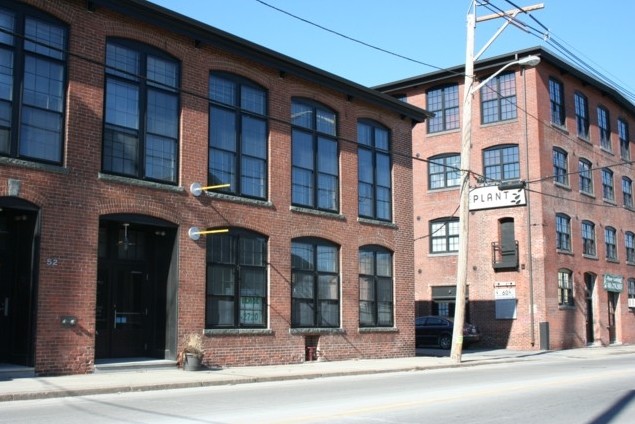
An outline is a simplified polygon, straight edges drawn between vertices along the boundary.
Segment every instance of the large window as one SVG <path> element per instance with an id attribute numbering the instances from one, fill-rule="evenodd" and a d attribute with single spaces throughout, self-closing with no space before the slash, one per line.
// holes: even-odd
<path id="1" fill-rule="evenodd" d="M 428 119 L 428 132 L 432 133 L 459 128 L 459 107 L 458 84 L 453 84 L 445 86 L 434 88 L 428 91 L 426 96 L 427 102 L 427 110 L 434 113 L 434 117 Z"/>
<path id="2" fill-rule="evenodd" d="M 212 235 L 207 238 L 207 278 L 206 301 L 206 328 L 216 328 L 265 327 L 267 322 L 266 308 L 267 302 L 267 242 L 264 237 L 252 232 L 232 228 L 228 233 Z"/>
<path id="3" fill-rule="evenodd" d="M 570 217 L 564 214 L 556 214 L 556 234 L 557 238 L 556 242 L 556 246 L 558 250 L 562 251 L 571 252 L 571 222 Z"/>
<path id="4" fill-rule="evenodd" d="M 376 327 L 393 326 L 393 276 L 392 253 L 380 247 L 368 246 L 360 249 L 359 254 L 359 309 L 360 327 Z"/>
<path id="5" fill-rule="evenodd" d="M 582 231 L 583 253 L 585 255 L 593 257 L 596 257 L 597 253 L 596 249 L 595 230 L 595 226 L 593 222 L 587 221 L 582 221 L 581 227 Z"/>
<path id="6" fill-rule="evenodd" d="M 555 182 L 564 185 L 568 185 L 569 182 L 568 177 L 568 162 L 567 153 L 563 150 L 559 148 L 553 148 L 553 157 L 554 179 Z"/>
<path id="7" fill-rule="evenodd" d="M 439 253 L 458 252 L 459 238 L 459 222 L 458 218 L 446 218 L 435 220 L 430 222 L 430 253 Z"/>
<path id="8" fill-rule="evenodd" d="M 482 123 L 484 124 L 506 120 L 515 119 L 517 115 L 516 104 L 515 73 L 509 72 L 493 78 L 482 87 L 480 91 L 481 101 L 481 109 Z"/>
<path id="9" fill-rule="evenodd" d="M 511 146 L 499 146 L 483 150 L 484 175 L 488 181 L 501 181 L 519 179 L 520 175 L 519 153 L 518 146 L 513 145 Z"/>
<path id="10" fill-rule="evenodd" d="M 392 220 L 391 161 L 389 131 L 384 127 L 372 121 L 363 120 L 358 122 L 358 198 L 359 216 L 388 221 Z"/>
<path id="11" fill-rule="evenodd" d="M 631 264 L 635 264 L 635 233 L 628 231 L 625 234 L 625 245 L 626 261 Z"/>
<path id="12" fill-rule="evenodd" d="M 622 188 L 623 194 L 624 206 L 629 209 L 633 209 L 632 183 L 631 179 L 627 177 L 623 177 L 622 180 Z"/>
<path id="13" fill-rule="evenodd" d="M 336 114 L 325 107 L 308 100 L 294 99 L 292 103 L 292 193 L 292 201 L 294 205 L 331 211 L 339 211 L 339 178 L 338 145 L 336 137 Z"/>
<path id="14" fill-rule="evenodd" d="M 177 177 L 179 120 L 179 66 L 178 62 L 157 49 L 127 40 L 110 40 L 106 47 L 106 66 L 105 119 L 102 166 L 104 172 L 136 178 L 175 184 Z"/>
<path id="15" fill-rule="evenodd" d="M 429 159 L 428 164 L 429 188 L 432 189 L 438 189 L 452 187 L 456 187 L 460 185 L 461 178 L 460 169 L 460 156 L 456 154 L 437 156 Z"/>
<path id="16" fill-rule="evenodd" d="M 316 327 L 339 327 L 339 313 L 340 298 L 339 275 L 339 250 L 336 245 L 319 239 L 294 239 L 292 243 L 292 326 L 297 328 Z"/>
<path id="17" fill-rule="evenodd" d="M 618 257 L 617 256 L 617 238 L 616 233 L 617 235 L 616 229 L 612 227 L 605 227 L 605 241 L 606 255 L 606 259 L 612 261 L 617 261 Z"/>
<path id="18" fill-rule="evenodd" d="M 577 128 L 577 135 L 584 139 L 588 139 L 589 133 L 589 120 L 588 105 L 588 101 L 586 97 L 580 93 L 576 92 L 574 97 L 575 103 L 575 108 Z"/>
<path id="19" fill-rule="evenodd" d="M 629 130 L 628 123 L 622 119 L 618 119 L 618 134 L 620 145 L 620 150 L 621 158 L 625 160 L 630 160 L 630 149 Z"/>
<path id="20" fill-rule="evenodd" d="M 220 185 L 229 184 L 228 188 L 220 188 L 219 191 L 242 196 L 264 199 L 267 195 L 267 94 L 264 89 L 248 80 L 234 75 L 223 73 L 214 73 L 210 76 L 209 95 L 211 102 L 210 107 L 208 181 L 210 185 Z"/>
<path id="21" fill-rule="evenodd" d="M 564 89 L 562 83 L 550 77 L 549 82 L 550 103 L 551 107 L 551 122 L 556 125 L 561 126 L 565 126 L 565 118 L 566 116 L 564 102 Z"/>
<path id="22" fill-rule="evenodd" d="M 586 194 L 593 194 L 592 166 L 591 162 L 585 159 L 580 159 L 578 168 L 579 174 L 579 186 L 580 191 Z"/>
<path id="23" fill-rule="evenodd" d="M 613 177 L 613 173 L 610 169 L 604 168 L 602 172 L 603 199 L 611 202 L 615 201 L 615 197 Z"/>
<path id="24" fill-rule="evenodd" d="M 18 3 L 15 10 L 0 9 L 0 155 L 53 164 L 63 164 L 63 138 L 64 123 L 67 47 L 68 36 L 66 27 L 57 21 L 26 8 L 21 8 Z"/>
<path id="25" fill-rule="evenodd" d="M 572 272 L 566 269 L 562 269 L 558 271 L 558 304 L 561 306 L 574 306 L 573 291 Z"/>
<path id="26" fill-rule="evenodd" d="M 598 123 L 600 142 L 600 146 L 606 150 L 612 151 L 610 136 L 611 129 L 610 128 L 610 122 L 609 113 L 607 109 L 601 106 L 597 107 Z"/>

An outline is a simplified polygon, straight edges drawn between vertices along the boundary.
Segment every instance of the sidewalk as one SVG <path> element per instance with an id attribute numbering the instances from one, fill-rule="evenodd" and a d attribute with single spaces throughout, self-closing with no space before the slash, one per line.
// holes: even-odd
<path id="1" fill-rule="evenodd" d="M 50 377 L 33 377 L 24 372 L 0 370 L 0 401 L 22 400 L 113 393 L 236 384 L 299 379 L 434 369 L 509 362 L 549 360 L 567 360 L 606 357 L 618 354 L 635 354 L 635 345 L 621 345 L 606 347 L 594 347 L 557 351 L 469 350 L 463 352 L 461 364 L 454 363 L 449 357 L 449 352 L 432 349 L 418 349 L 418 356 L 405 358 L 352 360 L 328 362 L 324 361 L 308 362 L 299 364 L 232 368 L 187 372 L 174 367 L 144 368 L 116 371 L 100 371 L 90 374 Z"/>

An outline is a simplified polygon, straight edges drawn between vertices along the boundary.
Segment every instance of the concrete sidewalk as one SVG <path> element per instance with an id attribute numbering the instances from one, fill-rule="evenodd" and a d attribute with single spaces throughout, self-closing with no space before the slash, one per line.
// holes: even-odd
<path id="1" fill-rule="evenodd" d="M 299 364 L 232 368 L 189 372 L 166 366 L 156 368 L 148 367 L 106 372 L 98 369 L 95 373 L 90 374 L 50 377 L 33 377 L 32 371 L 16 369 L 8 370 L 0 370 L 0 401 L 21 400 L 127 392 L 210 386 L 326 377 L 434 369 L 520 361 L 561 360 L 596 358 L 619 354 L 635 355 L 635 345 L 621 345 L 606 347 L 595 347 L 558 351 L 469 350 L 463 352 L 461 364 L 454 363 L 449 357 L 449 352 L 432 349 L 418 349 L 418 356 L 405 358 L 352 360 L 328 362 L 324 361 L 308 362 Z"/>

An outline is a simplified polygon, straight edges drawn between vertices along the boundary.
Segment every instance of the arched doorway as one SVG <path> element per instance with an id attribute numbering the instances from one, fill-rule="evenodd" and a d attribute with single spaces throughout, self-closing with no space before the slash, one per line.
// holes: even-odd
<path id="1" fill-rule="evenodd" d="M 595 324 L 594 313 L 594 298 L 596 275 L 588 272 L 584 274 L 585 288 L 586 312 L 585 321 L 586 319 L 586 341 L 587 345 L 592 345 L 595 341 L 595 332 L 594 328 Z"/>
<path id="2" fill-rule="evenodd" d="M 127 214 L 101 216 L 99 228 L 98 269 L 96 307 L 95 359 L 128 358 L 147 358 L 174 359 L 176 319 L 176 292 L 177 281 L 175 245 L 176 235 L 176 226 L 168 222 L 147 216 Z"/>
<path id="3" fill-rule="evenodd" d="M 32 204 L 16 197 L 0 197 L 0 363 L 33 366 L 34 356 L 35 312 L 37 285 L 37 266 L 39 254 L 39 208 Z"/>

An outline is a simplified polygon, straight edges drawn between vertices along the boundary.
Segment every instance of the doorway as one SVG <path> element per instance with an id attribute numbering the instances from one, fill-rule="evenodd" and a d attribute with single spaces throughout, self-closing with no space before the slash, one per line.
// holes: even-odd
<path id="1" fill-rule="evenodd" d="M 99 253 L 96 304 L 96 324 L 95 359 L 135 358 L 150 358 L 165 359 L 170 356 L 167 340 L 170 333 L 168 329 L 168 282 L 173 263 L 173 254 L 176 232 L 175 227 L 151 218 L 131 215 L 119 215 L 105 217 L 100 221 L 99 236 Z"/>
<path id="2" fill-rule="evenodd" d="M 613 344 L 617 342 L 616 333 L 616 310 L 618 302 L 619 296 L 618 292 L 608 292 L 608 317 L 609 343 Z"/>
<path id="3" fill-rule="evenodd" d="M 592 345 L 595 341 L 594 332 L 593 295 L 595 287 L 595 275 L 591 273 L 584 273 L 585 288 L 586 310 L 586 339 L 587 345 Z"/>
<path id="4" fill-rule="evenodd" d="M 35 206 L 18 198 L 0 198 L 0 362 L 26 366 L 34 366 L 35 302 L 37 283 L 37 271 L 35 266 L 38 262 L 39 230 L 38 222 L 39 212 Z"/>

